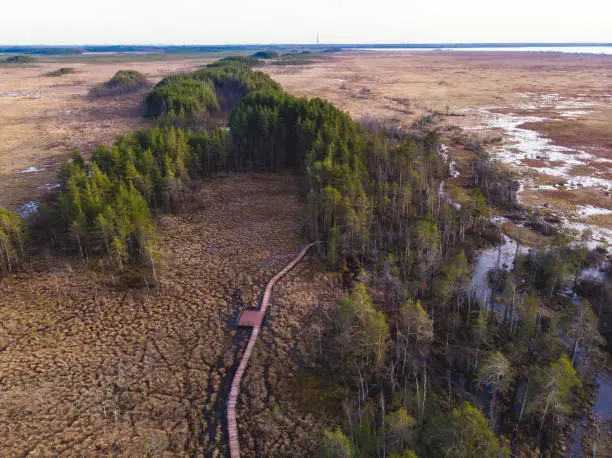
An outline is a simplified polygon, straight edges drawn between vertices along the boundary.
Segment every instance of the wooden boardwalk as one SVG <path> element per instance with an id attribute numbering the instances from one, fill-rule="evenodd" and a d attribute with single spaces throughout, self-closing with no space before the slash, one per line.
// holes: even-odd
<path id="1" fill-rule="evenodd" d="M 241 380 L 249 360 L 260 330 L 260 321 L 252 329 L 248 343 L 237 370 L 232 381 L 229 399 L 227 406 L 227 423 L 231 458 L 240 458 L 240 450 L 238 432 L 236 421 L 236 404 L 240 389 Z M 273 288 L 276 282 L 282 277 L 298 263 L 300 262 L 310 248 L 319 242 L 314 242 L 303 247 L 290 263 L 286 266 L 269 281 L 266 287 L 261 304 L 260 311 L 263 315 L 266 313 Z"/>

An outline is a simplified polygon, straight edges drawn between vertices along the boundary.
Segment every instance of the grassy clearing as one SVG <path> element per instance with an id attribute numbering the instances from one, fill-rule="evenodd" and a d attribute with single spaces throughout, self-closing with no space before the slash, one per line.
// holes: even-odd
<path id="1" fill-rule="evenodd" d="M 502 225 L 502 229 L 504 233 L 524 246 L 538 246 L 540 247 L 547 246 L 552 242 L 552 237 L 545 236 L 525 227 L 521 227 L 511 222 L 507 222 Z"/>
<path id="2" fill-rule="evenodd" d="M 585 187 L 585 188 L 570 189 L 542 190 L 541 189 L 525 191 L 525 194 L 532 195 L 547 205 L 562 209 L 567 212 L 572 210 L 576 205 L 591 205 L 602 206 L 606 208 L 612 208 L 609 200 L 605 198 L 604 192 L 598 189 Z"/>

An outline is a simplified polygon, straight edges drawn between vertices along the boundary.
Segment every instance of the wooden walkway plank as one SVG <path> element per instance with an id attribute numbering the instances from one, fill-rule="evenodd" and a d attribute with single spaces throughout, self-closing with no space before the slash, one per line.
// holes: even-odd
<path id="1" fill-rule="evenodd" d="M 249 360 L 260 330 L 260 322 L 256 326 L 252 327 L 251 334 L 246 349 L 242 356 L 240 363 L 232 381 L 230 393 L 227 408 L 227 420 L 230 451 L 231 458 L 240 458 L 239 438 L 236 420 L 236 408 L 237 400 L 240 390 L 241 380 Z M 302 248 L 289 264 L 288 264 L 268 282 L 265 290 L 260 309 L 263 316 L 266 313 L 273 288 L 276 282 L 294 267 L 304 257 L 308 250 L 319 242 L 313 242 Z"/>

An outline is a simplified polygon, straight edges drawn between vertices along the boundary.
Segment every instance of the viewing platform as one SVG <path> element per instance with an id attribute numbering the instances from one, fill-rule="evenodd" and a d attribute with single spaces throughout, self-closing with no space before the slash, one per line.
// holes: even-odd
<path id="1" fill-rule="evenodd" d="M 243 310 L 240 314 L 236 323 L 238 327 L 260 327 L 261 324 L 265 316 L 265 311 L 261 310 Z"/>

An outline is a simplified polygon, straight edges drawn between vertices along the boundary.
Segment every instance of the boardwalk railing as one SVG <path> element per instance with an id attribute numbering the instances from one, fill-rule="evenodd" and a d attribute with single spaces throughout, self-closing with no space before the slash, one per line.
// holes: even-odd
<path id="1" fill-rule="evenodd" d="M 240 450 L 238 432 L 236 421 L 236 404 L 240 389 L 241 380 L 249 360 L 260 330 L 260 320 L 257 325 L 252 327 L 251 334 L 246 349 L 242 356 L 240 363 L 232 381 L 230 393 L 227 408 L 227 420 L 230 450 L 230 454 L 231 458 L 240 458 Z M 261 304 L 260 311 L 264 316 L 266 313 L 273 288 L 276 282 L 294 267 L 304 257 L 308 250 L 319 242 L 313 242 L 302 248 L 289 264 L 288 264 L 268 282 L 264 294 Z"/>

